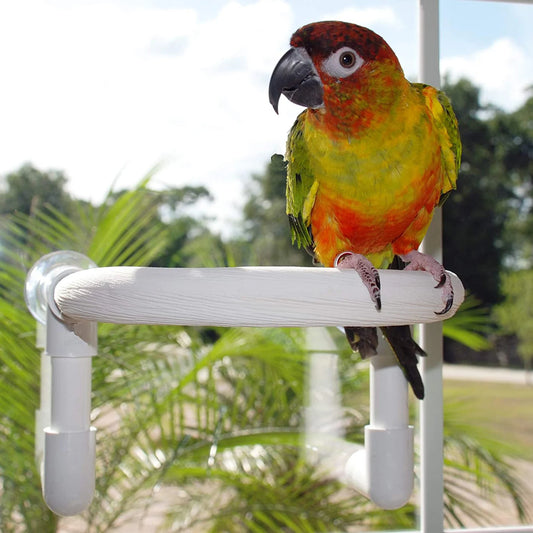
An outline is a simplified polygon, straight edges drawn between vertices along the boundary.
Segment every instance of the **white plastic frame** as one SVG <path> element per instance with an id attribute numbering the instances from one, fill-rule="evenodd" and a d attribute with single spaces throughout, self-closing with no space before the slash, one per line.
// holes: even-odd
<path id="1" fill-rule="evenodd" d="M 453 315 L 464 298 L 464 290 L 457 277 L 451 274 L 455 295 L 454 305 L 447 315 L 439 316 L 434 313 L 442 308 L 441 291 L 434 288 L 435 282 L 429 274 L 420 272 L 380 271 L 383 307 L 381 311 L 376 310 L 356 273 L 334 269 L 282 267 L 273 268 L 256 267 L 201 269 L 184 269 L 111 267 L 82 270 L 49 282 L 55 287 L 47 315 L 46 353 L 52 358 L 52 389 L 50 426 L 45 429 L 43 493 L 49 507 L 60 515 L 77 514 L 90 504 L 94 487 L 94 448 L 95 430 L 90 425 L 90 383 L 91 357 L 96 354 L 96 322 L 139 324 L 302 327 L 329 325 L 396 325 L 408 323 L 433 322 Z M 399 507 L 409 498 L 412 488 L 412 429 L 407 424 L 407 385 L 399 368 L 384 356 L 372 358 L 372 402 L 371 424 L 365 432 L 369 447 L 346 458 L 345 479 L 380 505 L 389 508 Z M 405 450 L 396 458 L 397 450 Z M 382 471 L 388 465 L 386 477 Z"/>

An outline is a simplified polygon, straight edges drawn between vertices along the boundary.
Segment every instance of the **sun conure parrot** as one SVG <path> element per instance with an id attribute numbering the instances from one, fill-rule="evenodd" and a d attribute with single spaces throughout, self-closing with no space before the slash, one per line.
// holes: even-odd
<path id="1" fill-rule="evenodd" d="M 431 272 L 442 290 L 444 307 L 438 314 L 446 314 L 453 302 L 453 291 L 450 278 L 440 263 L 417 250 L 430 224 L 433 212 L 456 186 L 461 150 L 457 122 L 449 101 L 443 93 L 429 85 L 408 82 L 394 52 L 381 37 L 367 28 L 343 22 L 331 21 L 308 24 L 296 31 L 291 38 L 291 47 L 274 68 L 269 87 L 270 101 L 277 113 L 280 94 L 307 109 L 300 114 L 290 132 L 287 143 L 287 212 L 294 241 L 309 251 L 323 266 L 355 269 L 367 287 L 377 308 L 381 308 L 380 283 L 377 268 L 401 268 Z M 412 338 L 408 325 L 382 328 L 416 397 L 424 398 L 424 388 L 417 366 L 417 355 L 426 355 Z M 345 331 L 352 348 L 365 357 L 375 354 L 378 341 L 376 328 L 346 327 Z"/>

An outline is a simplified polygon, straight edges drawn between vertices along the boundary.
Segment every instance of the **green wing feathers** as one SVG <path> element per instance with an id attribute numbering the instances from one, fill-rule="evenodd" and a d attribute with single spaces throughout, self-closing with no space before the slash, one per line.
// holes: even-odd
<path id="1" fill-rule="evenodd" d="M 442 156 L 444 173 L 443 178 L 441 194 L 439 205 L 442 205 L 452 190 L 456 190 L 456 183 L 460 165 L 462 148 L 457 120 L 450 101 L 444 92 L 436 89 L 431 86 L 419 83 L 413 83 L 413 87 L 422 93 L 425 98 L 426 105 L 432 116 L 436 130 L 439 136 L 442 149 Z"/>
<path id="2" fill-rule="evenodd" d="M 287 171 L 286 202 L 286 211 L 289 218 L 293 243 L 295 242 L 313 255 L 314 245 L 310 227 L 311 211 L 315 200 L 318 183 L 314 178 L 309 167 L 309 152 L 303 140 L 304 116 L 304 111 L 297 119 L 290 131 L 287 143 L 286 157 L 288 164 Z"/>

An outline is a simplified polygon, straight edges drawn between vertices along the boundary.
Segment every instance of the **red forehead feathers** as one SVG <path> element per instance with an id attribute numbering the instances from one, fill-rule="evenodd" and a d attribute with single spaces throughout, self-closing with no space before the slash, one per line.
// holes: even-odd
<path id="1" fill-rule="evenodd" d="M 304 47 L 312 57 L 325 58 L 333 51 L 343 46 L 348 46 L 354 49 L 366 60 L 392 60 L 397 63 L 398 61 L 394 53 L 383 38 L 367 28 L 353 24 L 336 21 L 327 21 L 308 24 L 295 32 L 291 39 L 291 45 L 295 47 Z"/>

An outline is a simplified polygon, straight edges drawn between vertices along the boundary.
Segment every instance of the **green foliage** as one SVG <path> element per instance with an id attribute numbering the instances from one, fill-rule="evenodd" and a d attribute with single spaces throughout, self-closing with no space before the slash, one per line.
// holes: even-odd
<path id="1" fill-rule="evenodd" d="M 485 350 L 490 349 L 492 345 L 488 338 L 493 328 L 489 310 L 485 307 L 481 306 L 479 300 L 471 295 L 467 295 L 461 306 L 454 316 L 443 322 L 443 335 L 475 351 Z"/>
<path id="2" fill-rule="evenodd" d="M 462 162 L 456 191 L 452 193 L 443 207 L 443 237 L 444 263 L 448 269 L 456 273 L 461 279 L 466 288 L 484 303 L 489 304 L 496 302 L 499 297 L 499 274 L 505 257 L 509 250 L 503 240 L 505 221 L 509 211 L 509 203 L 514 196 L 511 185 L 495 161 L 494 154 L 495 139 L 489 123 L 482 114 L 483 109 L 479 102 L 479 90 L 466 80 L 461 80 L 456 85 L 445 84 L 444 90 L 450 98 L 458 120 L 463 147 Z"/>
<path id="3" fill-rule="evenodd" d="M 39 375 L 40 365 L 33 332 L 35 328 L 34 320 L 21 305 L 14 303 L 12 298 L 3 298 L 6 290 L 4 286 L 16 286 L 20 288 L 20 277 L 14 272 L 7 272 L 2 269 L 2 296 L 0 296 L 0 310 L 2 317 L 2 328 L 0 328 L 0 381 L 2 385 L 0 393 L 0 411 L 2 415 L 0 419 L 0 499 L 0 531 L 7 533 L 23 531 L 40 531 L 47 533 L 55 531 L 58 519 L 46 506 L 43 500 L 40 485 L 40 478 L 35 458 L 35 411 L 38 407 L 39 395 Z"/>
<path id="4" fill-rule="evenodd" d="M 210 531 L 269 533 L 275 531 L 291 533 L 308 533 L 335 531 L 349 531 L 355 526 L 381 529 L 381 526 L 408 527 L 413 525 L 412 506 L 393 512 L 378 510 L 354 492 L 345 489 L 336 481 L 323 476 L 293 452 L 279 453 L 279 448 L 267 447 L 263 450 L 268 461 L 265 469 L 247 468 L 246 464 L 250 462 L 246 455 L 234 454 L 241 470 L 238 474 L 230 474 L 225 470 L 212 470 L 207 481 L 195 495 L 198 501 L 197 513 L 183 520 L 183 511 L 175 510 L 169 515 L 167 524 L 172 531 L 189 531 L 196 526 L 198 531 Z M 226 500 L 222 511 L 211 517 L 207 506 L 216 506 L 221 500 Z M 206 491 L 206 484 L 212 486 Z"/>
<path id="5" fill-rule="evenodd" d="M 96 424 L 103 425 L 98 454 L 106 460 L 98 480 L 98 491 L 87 518 L 93 531 L 102 531 L 118 522 L 129 507 L 148 505 L 155 487 L 176 487 L 181 495 L 180 504 L 168 506 L 165 529 L 175 531 L 329 531 L 333 528 L 343 530 L 356 524 L 412 525 L 412 510 L 410 506 L 396 512 L 384 513 L 350 490 L 343 489 L 339 483 L 313 468 L 302 459 L 300 430 L 303 408 L 306 354 L 302 330 L 280 329 L 225 329 L 214 344 L 205 346 L 190 329 L 157 327 L 141 328 L 106 326 L 113 335 L 112 342 L 100 341 L 112 351 L 100 355 L 94 378 L 97 412 Z M 120 427 L 104 425 L 111 409 L 120 413 Z M 108 364 L 101 359 L 110 359 L 116 369 L 110 379 Z M 143 348 L 141 356 L 130 349 L 135 345 Z M 154 330 L 160 341 L 149 340 Z"/>
<path id="6" fill-rule="evenodd" d="M 474 520 L 477 525 L 488 525 L 498 523 L 498 509 L 481 507 L 479 498 L 499 500 L 503 495 L 510 496 L 519 521 L 526 522 L 529 518 L 525 506 L 528 496 L 524 486 L 517 478 L 510 459 L 517 456 L 517 448 L 515 444 L 497 437 L 493 432 L 481 427 L 479 421 L 470 422 L 464 414 L 465 398 L 457 398 L 453 400 L 447 399 L 444 408 L 444 444 L 445 448 L 444 469 L 445 496 L 444 500 L 446 521 L 450 526 L 465 527 L 465 519 Z M 478 487 L 474 492 L 473 487 Z"/>
<path id="7" fill-rule="evenodd" d="M 227 483 L 238 475 L 232 450 L 242 450 L 239 455 L 245 458 L 247 451 L 260 446 L 298 448 L 298 418 L 292 418 L 299 410 L 302 392 L 304 354 L 297 339 L 300 332 L 286 330 L 226 330 L 210 348 L 199 341 L 195 331 L 181 328 L 145 327 L 119 327 L 125 335 L 118 337 L 115 325 L 106 327 L 100 343 L 106 347 L 94 372 L 95 404 L 104 423 L 111 409 L 120 413 L 120 429 L 103 427 L 99 455 L 104 458 L 103 471 L 99 478 L 97 494 L 89 512 L 88 519 L 95 531 L 103 531 L 121 517 L 125 506 L 139 505 L 154 486 L 177 484 L 182 490 L 194 492 L 198 483 L 206 484 L 206 491 L 219 487 L 218 478 Z M 265 451 L 263 458 L 265 465 L 271 460 Z M 210 506 L 210 520 L 218 509 Z M 109 377 L 110 364 L 114 367 L 113 378 Z M 116 498 L 118 487 L 122 497 Z"/>
<path id="8" fill-rule="evenodd" d="M 533 247 L 532 243 L 533 227 L 533 96 L 530 97 L 523 106 L 515 112 L 509 113 L 497 112 L 491 122 L 495 137 L 495 155 L 501 166 L 501 171 L 512 186 L 514 193 L 506 221 L 504 240 L 510 244 L 511 252 L 507 262 L 524 267 L 532 267 Z"/>
<path id="9" fill-rule="evenodd" d="M 531 264 L 531 245 L 533 229 L 533 97 L 529 98 L 524 105 L 513 113 L 506 113 L 490 106 L 482 107 L 479 101 L 479 89 L 466 80 L 461 80 L 455 84 L 445 83 L 444 90 L 450 97 L 458 119 L 463 146 L 462 164 L 457 189 L 443 207 L 444 226 L 443 230 L 444 258 L 447 268 L 457 273 L 469 291 L 486 304 L 496 303 L 500 300 L 499 281 L 501 272 L 510 263 Z"/>
<path id="10" fill-rule="evenodd" d="M 243 208 L 243 233 L 242 237 L 230 244 L 239 264 L 258 265 L 268 266 L 277 265 L 310 266 L 312 261 L 311 257 L 291 245 L 290 230 L 285 208 L 285 197 L 286 169 L 281 157 L 273 157 L 267 165 L 263 174 L 253 175 L 247 193 L 248 199 Z"/>
<path id="11" fill-rule="evenodd" d="M 168 239 L 165 247 L 150 266 L 181 267 L 211 267 L 230 266 L 227 262 L 229 248 L 219 235 L 213 234 L 201 220 L 186 215 L 174 218 L 167 225 Z"/>
<path id="12" fill-rule="evenodd" d="M 445 436 L 445 444 L 447 452 L 444 463 L 445 496 L 444 501 L 446 521 L 451 525 L 459 527 L 465 527 L 464 521 L 466 517 L 481 525 L 490 525 L 498 521 L 497 512 L 482 509 L 479 504 L 480 493 L 486 497 L 496 497 L 505 493 L 511 496 L 518 517 L 521 522 L 526 522 L 528 518 L 525 506 L 527 495 L 522 485 L 513 474 L 513 469 L 508 458 L 503 455 L 501 443 L 491 442 L 485 435 L 479 439 L 473 438 L 469 435 L 464 435 L 459 438 L 458 428 L 454 428 L 454 434 Z M 472 491 L 472 487 L 478 487 L 479 491 Z M 497 479 L 498 487 L 494 486 Z M 473 432 L 468 428 L 470 434 Z"/>
<path id="13" fill-rule="evenodd" d="M 17 211 L 29 215 L 48 205 L 59 211 L 67 212 L 71 210 L 73 201 L 68 193 L 64 190 L 67 180 L 63 172 L 55 171 L 41 172 L 30 164 L 25 164 L 18 170 L 9 174 L 5 178 L 7 188 L 0 196 L 0 215 Z"/>
<path id="14" fill-rule="evenodd" d="M 77 222 L 51 207 L 48 212 L 36 211 L 30 216 L 18 213 L 2 220 L 3 259 L 0 265 L 0 299 L 2 310 L 2 327 L 0 347 L 0 373 L 3 385 L 0 397 L 0 405 L 3 415 L 0 425 L 0 477 L 2 481 L 0 515 L 0 531 L 19 531 L 22 526 L 27 531 L 55 531 L 58 519 L 46 507 L 42 498 L 39 475 L 34 457 L 34 440 L 35 412 L 39 404 L 39 378 L 40 356 L 35 344 L 35 324 L 23 301 L 23 286 L 27 269 L 42 255 L 56 249 L 75 249 L 89 255 L 101 265 L 126 263 L 147 264 L 158 252 L 160 246 L 154 234 L 154 217 L 157 221 L 157 207 L 143 183 L 136 189 L 127 193 L 113 204 L 97 209 L 90 207 L 80 210 Z M 164 230 L 158 236 L 164 238 Z"/>
<path id="15" fill-rule="evenodd" d="M 530 369 L 533 359 L 533 270 L 523 270 L 505 274 L 502 278 L 502 291 L 504 295 L 504 301 L 494 308 L 495 317 L 499 325 L 504 333 L 516 335 L 519 341 L 518 352 L 524 361 L 527 369 Z"/>

